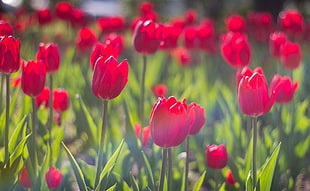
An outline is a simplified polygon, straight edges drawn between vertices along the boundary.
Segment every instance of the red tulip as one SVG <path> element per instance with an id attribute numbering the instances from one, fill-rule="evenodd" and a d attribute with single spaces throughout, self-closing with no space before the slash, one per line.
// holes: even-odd
<path id="1" fill-rule="evenodd" d="M 53 107 L 56 112 L 61 113 L 65 111 L 69 108 L 69 96 L 68 91 L 67 91 L 63 89 L 56 89 L 54 90 L 53 91 Z"/>
<path id="2" fill-rule="evenodd" d="M 150 118 L 151 134 L 153 140 L 155 144 L 159 146 L 164 148 L 173 147 L 180 145 L 184 141 L 187 136 L 190 129 L 190 123 L 191 123 L 188 110 L 185 101 L 181 102 L 177 101 L 174 97 L 170 97 L 167 99 L 161 96 L 154 105 L 151 114 Z"/>
<path id="3" fill-rule="evenodd" d="M 12 77 L 10 81 L 12 86 L 12 87 L 17 88 L 19 85 L 20 87 L 21 79 L 21 75 L 16 76 L 18 77 L 13 78 Z"/>
<path id="4" fill-rule="evenodd" d="M 227 30 L 228 31 L 235 32 L 239 32 L 241 33 L 245 31 L 245 20 L 241 16 L 237 14 L 234 14 L 232 15 L 227 18 L 226 18 L 225 22 Z"/>
<path id="5" fill-rule="evenodd" d="M 158 97 L 166 96 L 168 91 L 167 86 L 163 84 L 156 84 L 158 85 L 154 85 L 152 88 L 152 90 L 155 96 Z"/>
<path id="6" fill-rule="evenodd" d="M 77 40 L 76 42 L 78 50 L 82 53 L 86 53 L 87 52 L 94 46 L 97 41 L 97 38 L 94 32 L 89 28 L 85 27 L 86 28 L 83 28 L 79 31 Z"/>
<path id="7" fill-rule="evenodd" d="M 81 9 L 77 8 L 75 8 L 71 13 L 71 18 L 70 20 L 73 27 L 86 27 L 88 24 L 90 20 L 89 16 Z"/>
<path id="8" fill-rule="evenodd" d="M 110 45 L 113 51 L 112 51 L 111 55 L 112 55 L 117 59 L 119 55 L 120 55 L 124 48 L 124 38 L 122 36 L 118 35 L 115 33 L 110 33 L 105 37 L 104 42 L 104 44 Z"/>
<path id="9" fill-rule="evenodd" d="M 155 53 L 159 47 L 161 40 L 161 26 L 150 20 L 146 20 L 148 21 L 139 21 L 135 29 L 133 36 L 133 44 L 136 51 L 142 54 L 146 55 L 150 55 Z"/>
<path id="10" fill-rule="evenodd" d="M 41 61 L 36 61 L 38 62 L 32 61 L 28 61 L 28 62 L 22 65 L 22 72 L 21 83 L 22 89 L 24 93 L 32 97 L 35 97 L 39 95 L 43 89 L 45 84 L 46 78 L 46 71 L 45 64 Z"/>
<path id="11" fill-rule="evenodd" d="M 0 72 L 5 74 L 9 74 L 17 72 L 20 66 L 20 42 L 18 38 L 17 40 L 12 36 L 1 36 L 0 39 Z"/>
<path id="12" fill-rule="evenodd" d="M 231 170 L 228 170 L 226 174 L 226 183 L 230 185 L 234 185 L 236 182 L 233 175 Z"/>
<path id="13" fill-rule="evenodd" d="M 218 146 L 216 145 L 207 145 L 206 150 L 206 163 L 209 168 L 214 169 L 221 169 L 225 167 L 227 165 L 228 161 L 228 153 L 227 153 L 225 145 L 222 144 Z"/>
<path id="14" fill-rule="evenodd" d="M 37 13 L 37 18 L 40 25 L 45 25 L 50 23 L 51 21 L 52 23 L 53 17 L 51 11 L 49 8 L 45 8 L 47 9 L 38 10 Z"/>
<path id="15" fill-rule="evenodd" d="M 202 21 L 200 25 L 197 30 L 198 30 L 198 40 L 199 48 L 204 51 L 211 55 L 213 55 L 217 50 L 217 36 L 215 30 L 213 21 L 209 19 L 204 19 L 206 20 Z"/>
<path id="16" fill-rule="evenodd" d="M 140 137 L 141 130 L 142 128 L 140 124 L 134 124 L 134 129 L 136 138 L 139 139 Z"/>
<path id="17" fill-rule="evenodd" d="M 102 17 L 97 20 L 97 24 L 99 27 L 102 33 L 106 34 L 109 33 L 118 32 L 122 32 L 125 28 L 125 23 L 126 25 L 125 19 L 121 16 L 116 16 L 114 17 Z"/>
<path id="18" fill-rule="evenodd" d="M 145 147 L 147 145 L 148 141 L 151 136 L 151 130 L 150 126 L 146 126 L 148 127 L 143 128 L 142 135 L 142 147 Z"/>
<path id="19" fill-rule="evenodd" d="M 184 29 L 184 46 L 188 49 L 193 49 L 198 47 L 198 31 L 195 26 L 194 28 L 192 25 L 192 27 L 188 27 Z"/>
<path id="20" fill-rule="evenodd" d="M 61 114 L 56 112 L 54 116 L 54 120 L 57 125 L 60 126 L 61 126 Z"/>
<path id="21" fill-rule="evenodd" d="M 178 40 L 182 32 L 182 28 L 170 25 L 162 25 L 162 34 L 160 46 L 161 49 L 170 51 L 178 46 Z"/>
<path id="22" fill-rule="evenodd" d="M 145 17 L 147 17 L 147 15 L 153 12 L 153 4 L 151 2 L 146 1 L 142 2 L 139 6 L 139 8 L 140 16 Z"/>
<path id="23" fill-rule="evenodd" d="M 13 27 L 9 23 L 2 20 L 0 20 L 0 36 L 9 36 L 14 34 L 14 32 Z"/>
<path id="24" fill-rule="evenodd" d="M 197 19 L 197 13 L 194 9 L 190 9 L 186 11 L 185 16 L 185 21 L 187 26 L 189 26 L 195 24 L 195 23 Z"/>
<path id="25" fill-rule="evenodd" d="M 44 87 L 44 88 L 39 95 L 35 98 L 37 107 L 39 108 L 43 103 L 46 108 L 50 107 L 49 106 L 49 99 L 50 91 L 49 87 Z"/>
<path id="26" fill-rule="evenodd" d="M 297 10 L 283 10 L 279 15 L 278 21 L 280 26 L 286 33 L 292 37 L 296 37 L 296 35 L 300 35 L 303 31 L 303 17 L 299 11 Z"/>
<path id="27" fill-rule="evenodd" d="M 192 103 L 188 106 L 189 110 L 195 111 L 194 112 L 194 119 L 189 132 L 190 135 L 194 135 L 198 133 L 203 126 L 206 120 L 205 116 L 205 112 L 204 108 L 199 105 L 195 103 Z"/>
<path id="28" fill-rule="evenodd" d="M 238 68 L 240 68 L 249 65 L 251 54 L 251 53 L 248 41 L 246 36 L 241 34 L 242 33 L 236 33 L 230 32 L 223 36 L 222 41 L 221 48 L 221 52 L 222 56 L 227 63 L 233 67 Z"/>
<path id="29" fill-rule="evenodd" d="M 68 21 L 70 20 L 72 11 L 73 11 L 73 7 L 71 3 L 63 1 L 61 1 L 57 3 L 55 9 L 55 13 L 58 18 Z"/>
<path id="30" fill-rule="evenodd" d="M 57 44 L 49 43 L 45 45 L 42 43 L 40 43 L 39 48 L 39 49 L 36 56 L 37 60 L 41 60 L 45 63 L 46 67 L 46 71 L 49 73 L 53 73 L 57 71 L 58 71 L 60 63 L 60 56 L 59 49 Z"/>
<path id="31" fill-rule="evenodd" d="M 301 63 L 301 48 L 299 44 L 298 43 L 286 42 L 281 47 L 281 61 L 284 67 L 289 70 L 294 70 L 298 68 Z"/>
<path id="32" fill-rule="evenodd" d="M 173 51 L 173 55 L 177 61 L 178 64 L 184 67 L 189 66 L 191 63 L 191 58 L 192 60 L 190 52 L 185 48 L 179 47 L 181 48 L 177 48 Z"/>
<path id="33" fill-rule="evenodd" d="M 287 103 L 291 101 L 298 87 L 298 82 L 295 82 L 293 85 L 291 78 L 287 76 L 281 77 L 283 76 L 277 75 L 275 75 L 272 79 L 270 87 L 271 91 L 277 91 L 278 93 L 278 94 L 275 101 L 278 103 Z"/>
<path id="34" fill-rule="evenodd" d="M 255 40 L 256 40 L 259 42 L 265 42 L 269 40 L 270 33 L 275 29 L 271 14 L 266 12 L 250 12 L 247 16 L 247 30 L 249 35 L 253 36 Z"/>
<path id="35" fill-rule="evenodd" d="M 61 171 L 54 168 L 55 167 L 50 167 L 48 172 L 45 175 L 46 182 L 48 186 L 50 189 L 54 189 L 58 188 L 58 187 L 60 184 L 62 180 L 62 176 Z"/>
<path id="36" fill-rule="evenodd" d="M 19 180 L 21 184 L 24 188 L 31 188 L 32 186 L 28 173 L 26 167 L 23 167 L 19 176 Z"/>
<path id="37" fill-rule="evenodd" d="M 263 115 L 269 111 L 274 104 L 277 92 L 275 90 L 271 92 L 271 96 L 269 96 L 268 91 L 268 85 L 263 72 L 262 68 L 257 68 L 253 71 L 246 67 L 245 67 L 240 74 L 241 78 L 238 84 L 238 100 L 241 111 L 246 115 L 255 117 Z"/>
<path id="38" fill-rule="evenodd" d="M 124 60 L 120 63 L 118 63 L 116 59 L 112 56 L 105 60 L 103 57 L 99 57 L 96 62 L 93 74 L 92 81 L 92 90 L 95 96 L 102 99 L 107 100 L 113 99 L 119 95 L 126 85 L 128 80 L 128 65 L 127 60 Z"/>
<path id="39" fill-rule="evenodd" d="M 271 54 L 276 58 L 280 59 L 281 55 L 281 46 L 286 43 L 287 39 L 286 35 L 284 33 L 280 32 L 275 32 L 271 34 L 270 33 L 269 45 L 269 49 Z"/>

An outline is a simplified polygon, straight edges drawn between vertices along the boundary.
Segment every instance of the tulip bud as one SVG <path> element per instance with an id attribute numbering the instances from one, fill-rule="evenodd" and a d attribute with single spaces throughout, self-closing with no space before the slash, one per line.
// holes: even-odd
<path id="1" fill-rule="evenodd" d="M 296 37 L 296 35 L 300 35 L 303 31 L 303 26 L 304 24 L 303 17 L 299 11 L 297 10 L 285 10 L 281 12 L 280 12 L 278 20 L 280 26 L 286 33 L 292 37 Z"/>
<path id="2" fill-rule="evenodd" d="M 271 34 L 270 33 L 269 45 L 270 53 L 276 58 L 280 59 L 281 55 L 281 46 L 286 43 L 287 39 L 286 35 L 284 33 L 280 32 L 275 32 Z"/>
<path id="3" fill-rule="evenodd" d="M 156 84 L 158 85 L 154 85 L 152 88 L 152 90 L 155 96 L 158 97 L 166 96 L 168 91 L 167 86 L 163 84 Z"/>
<path id="4" fill-rule="evenodd" d="M 19 180 L 21 184 L 24 188 L 31 188 L 32 186 L 28 173 L 26 167 L 23 167 L 19 176 Z"/>
<path id="5" fill-rule="evenodd" d="M 69 21 L 71 17 L 71 14 L 73 10 L 73 7 L 71 3 L 62 1 L 56 4 L 55 11 L 55 15 L 59 18 L 63 20 Z"/>
<path id="6" fill-rule="evenodd" d="M 13 27 L 9 23 L 2 20 L 0 20 L 0 36 L 9 36 L 14 34 L 14 32 Z"/>
<path id="7" fill-rule="evenodd" d="M 275 101 L 278 103 L 287 103 L 291 101 L 294 96 L 296 89 L 297 91 L 298 86 L 298 82 L 295 82 L 293 85 L 291 78 L 287 76 L 281 77 L 283 76 L 277 75 L 275 75 L 272 79 L 270 87 L 271 91 L 277 91 L 278 93 Z"/>
<path id="8" fill-rule="evenodd" d="M 76 42 L 77 48 L 81 53 L 85 53 L 89 51 L 97 41 L 97 38 L 94 32 L 89 28 L 85 28 L 87 27 L 83 28 L 79 31 L 78 36 Z"/>
<path id="9" fill-rule="evenodd" d="M 205 112 L 204 108 L 203 108 L 199 105 L 195 103 L 191 103 L 188 107 L 190 111 L 191 110 L 195 113 L 194 116 L 195 116 L 189 132 L 190 135 L 194 135 L 198 133 L 203 126 L 206 120 L 205 117 Z"/>
<path id="10" fill-rule="evenodd" d="M 45 9 L 39 10 L 36 12 L 38 21 L 40 25 L 44 25 L 48 24 L 52 22 L 53 18 L 51 11 L 49 8 L 47 8 Z"/>
<path id="11" fill-rule="evenodd" d="M 49 44 L 45 45 L 42 43 L 40 43 L 39 48 L 39 49 L 36 56 L 37 60 L 41 60 L 45 63 L 46 67 L 46 71 L 49 73 L 53 73 L 57 71 L 59 69 L 60 61 L 60 55 L 58 47 L 58 45 L 51 43 L 47 43 Z"/>
<path id="12" fill-rule="evenodd" d="M 151 136 L 151 130 L 150 126 L 146 126 L 148 127 L 143 128 L 142 135 L 142 147 L 145 147 L 147 145 L 148 141 Z"/>
<path id="13" fill-rule="evenodd" d="M 241 33 L 245 31 L 245 20 L 239 15 L 235 14 L 233 15 L 232 15 L 227 18 L 226 18 L 225 22 L 227 30 L 228 31 L 235 32 L 239 32 Z"/>
<path id="14" fill-rule="evenodd" d="M 61 171 L 54 168 L 55 167 L 50 167 L 48 172 L 45 175 L 46 182 L 48 186 L 50 189 L 54 189 L 58 188 L 58 187 L 60 184 L 62 180 L 62 176 Z"/>
<path id="15" fill-rule="evenodd" d="M 44 88 L 39 95 L 35 98 L 37 107 L 39 108 L 43 103 L 46 108 L 50 107 L 49 106 L 49 99 L 50 91 L 49 87 L 44 87 Z"/>
<path id="16" fill-rule="evenodd" d="M 68 91 L 67 91 L 63 89 L 55 89 L 57 90 L 53 90 L 53 107 L 56 112 L 61 113 L 65 111 L 69 108 L 69 96 Z"/>
<path id="17" fill-rule="evenodd" d="M 206 163 L 209 168 L 216 169 L 221 169 L 225 167 L 227 165 L 228 161 L 228 153 L 227 153 L 225 145 L 222 144 L 218 146 L 216 145 L 207 145 L 206 150 Z"/>
<path id="18" fill-rule="evenodd" d="M 236 182 L 233 175 L 231 170 L 228 170 L 226 174 L 226 183 L 230 185 L 234 185 Z"/>
<path id="19" fill-rule="evenodd" d="M 17 40 L 12 36 L 1 36 L 0 39 L 0 72 L 5 74 L 9 74 L 17 72 L 20 66 L 20 42 L 18 38 Z"/>
<path id="20" fill-rule="evenodd" d="M 297 43 L 285 42 L 281 47 L 281 61 L 284 67 L 289 70 L 294 70 L 298 68 L 301 63 L 301 48 L 299 44 Z"/>

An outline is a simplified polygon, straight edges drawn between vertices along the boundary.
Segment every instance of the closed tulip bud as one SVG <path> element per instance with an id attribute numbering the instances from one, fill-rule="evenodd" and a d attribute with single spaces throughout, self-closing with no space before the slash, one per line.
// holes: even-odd
<path id="1" fill-rule="evenodd" d="M 191 121 L 189 116 L 186 103 L 177 101 L 174 97 L 170 97 L 167 99 L 163 97 L 159 97 L 157 101 L 153 107 L 150 118 L 151 134 L 154 143 L 159 146 L 165 148 L 174 147 L 180 145 L 184 140 L 187 136 L 190 129 L 190 125 Z"/>
<path id="2" fill-rule="evenodd" d="M 0 20 L 0 36 L 9 36 L 14 34 L 14 31 L 12 25 L 7 22 L 6 22 L 2 20 Z"/>
<path id="3" fill-rule="evenodd" d="M 271 91 L 277 91 L 278 93 L 275 101 L 282 104 L 290 102 L 294 96 L 296 89 L 297 91 L 298 86 L 298 82 L 293 83 L 290 77 L 286 76 L 283 77 L 279 75 L 275 75 L 272 79 L 270 87 Z"/>
<path id="4" fill-rule="evenodd" d="M 199 105 L 195 103 L 191 103 L 188 107 L 190 111 L 191 110 L 195 113 L 194 115 L 194 119 L 189 132 L 190 135 L 194 135 L 198 133 L 203 126 L 206 120 L 205 116 L 205 112 L 204 108 L 203 108 Z"/>
<path id="5" fill-rule="evenodd" d="M 235 32 L 239 32 L 241 33 L 245 31 L 245 20 L 239 15 L 235 14 L 233 15 L 232 15 L 227 18 L 226 18 L 225 22 L 227 30 L 228 31 Z"/>
<path id="6" fill-rule="evenodd" d="M 151 136 L 151 130 L 150 126 L 146 126 L 148 127 L 143 128 L 142 133 L 142 147 L 145 147 L 147 145 L 148 141 Z"/>
<path id="7" fill-rule="evenodd" d="M 227 153 L 225 145 L 222 144 L 218 146 L 216 145 L 207 145 L 206 150 L 206 163 L 209 168 L 214 169 L 222 169 L 227 165 L 228 161 L 228 153 Z"/>
<path id="8" fill-rule="evenodd" d="M 19 176 L 19 180 L 21 184 L 24 188 L 31 188 L 32 186 L 28 173 L 26 167 L 23 167 Z"/>
<path id="9" fill-rule="evenodd" d="M 43 103 L 46 108 L 50 107 L 49 106 L 49 99 L 50 91 L 49 87 L 44 87 L 44 88 L 39 95 L 35 98 L 37 107 L 39 108 Z"/>
<path id="10" fill-rule="evenodd" d="M 280 32 L 275 32 L 271 34 L 270 33 L 269 45 L 269 49 L 271 54 L 276 58 L 280 59 L 281 55 L 281 46 L 286 43 L 287 39 L 286 35 L 284 33 Z"/>
<path id="11" fill-rule="evenodd" d="M 231 170 L 228 170 L 226 174 L 226 183 L 230 185 L 234 185 L 236 182 L 233 175 Z"/>
<path id="12" fill-rule="evenodd" d="M 70 20 L 72 11 L 73 11 L 73 7 L 71 3 L 62 1 L 56 4 L 55 10 L 55 14 L 58 18 L 68 21 Z"/>
<path id="13" fill-rule="evenodd" d="M 221 48 L 221 52 L 222 56 L 226 62 L 230 65 L 235 68 L 241 68 L 245 66 L 249 65 L 251 54 L 251 52 L 248 41 L 246 36 L 240 33 L 236 33 L 230 32 L 223 36 L 222 41 Z"/>
<path id="14" fill-rule="evenodd" d="M 112 56 L 106 60 L 101 57 L 97 59 L 94 70 L 92 80 L 92 90 L 95 96 L 97 96 L 97 97 L 105 100 L 109 100 L 113 99 L 119 95 L 126 85 L 128 80 L 128 65 L 127 60 L 124 60 L 120 63 L 118 63 L 116 59 Z"/>
<path id="15" fill-rule="evenodd" d="M 42 43 L 40 43 L 39 48 L 39 49 L 36 56 L 37 60 L 41 60 L 45 63 L 46 67 L 46 71 L 49 73 L 53 73 L 57 71 L 58 71 L 60 63 L 60 55 L 58 45 L 51 43 L 49 43 L 45 45 Z"/>
<path id="16" fill-rule="evenodd" d="M 65 111 L 69 108 L 69 96 L 68 91 L 67 91 L 63 89 L 56 89 L 54 90 L 53 91 L 53 107 L 56 112 L 61 113 Z"/>
<path id="17" fill-rule="evenodd" d="M 281 61 L 283 65 L 286 69 L 291 70 L 291 71 L 297 69 L 301 63 L 302 56 L 301 53 L 301 48 L 299 44 L 298 43 L 286 42 L 281 47 Z"/>
<path id="18" fill-rule="evenodd" d="M 37 14 L 37 18 L 40 25 L 44 25 L 48 24 L 52 22 L 53 18 L 51 11 L 49 8 L 45 8 L 47 9 L 38 10 L 36 14 Z"/>
<path id="19" fill-rule="evenodd" d="M 27 63 L 23 64 L 22 69 L 21 85 L 24 93 L 32 97 L 35 97 L 39 95 L 43 89 L 45 84 L 46 78 L 46 71 L 45 64 L 41 61 L 36 61 L 38 62 L 32 61 L 28 61 Z"/>
<path id="20" fill-rule="evenodd" d="M 257 68 L 253 71 L 246 67 L 242 71 L 240 75 L 240 81 L 238 84 L 238 100 L 241 111 L 246 115 L 250 116 L 255 117 L 263 115 L 269 111 L 274 104 L 277 92 L 276 90 L 271 91 L 271 96 L 269 96 L 268 89 L 268 85 L 263 72 L 262 68 Z"/>
<path id="21" fill-rule="evenodd" d="M 54 168 L 55 167 L 50 167 L 48 172 L 45 175 L 46 182 L 48 186 L 50 189 L 54 189 L 58 188 L 58 187 L 60 184 L 62 180 L 62 176 L 61 171 Z"/>
<path id="22" fill-rule="evenodd" d="M 20 66 L 20 42 L 18 38 L 17 40 L 12 36 L 1 36 L 0 39 L 0 72 L 5 74 L 9 74 L 17 72 Z"/>
<path id="23" fill-rule="evenodd" d="M 161 26 L 150 20 L 146 20 L 148 21 L 139 21 L 135 29 L 133 36 L 133 44 L 136 51 L 142 54 L 146 55 L 150 55 L 155 53 L 159 47 L 161 40 Z"/>

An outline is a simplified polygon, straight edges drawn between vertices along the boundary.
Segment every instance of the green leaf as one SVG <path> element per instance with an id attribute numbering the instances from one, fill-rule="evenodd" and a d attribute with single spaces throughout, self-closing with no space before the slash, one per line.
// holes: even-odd
<path id="1" fill-rule="evenodd" d="M 9 142 L 9 152 L 12 153 L 13 153 L 13 151 L 17 143 L 16 143 L 18 138 L 21 137 L 20 134 L 21 131 L 26 124 L 25 125 L 25 120 L 27 116 L 24 116 L 20 122 L 19 122 L 12 135 Z"/>
<path id="2" fill-rule="evenodd" d="M 310 134 L 306 139 L 300 142 L 295 146 L 294 151 L 296 156 L 300 158 L 303 158 L 308 150 L 310 143 Z"/>
<path id="3" fill-rule="evenodd" d="M 79 166 L 74 157 L 69 150 L 62 141 L 62 144 L 67 154 L 69 159 L 74 172 L 78 183 L 79 189 L 82 191 L 87 191 L 87 189 L 84 178 L 83 174 Z"/>
<path id="4" fill-rule="evenodd" d="M 252 180 L 253 182 L 252 178 L 251 173 L 252 175 L 251 171 L 249 171 L 246 181 L 246 191 L 252 191 Z"/>
<path id="5" fill-rule="evenodd" d="M 267 191 L 271 190 L 270 189 L 273 177 L 274 171 L 276 164 L 278 155 L 280 150 L 281 144 L 280 142 L 277 147 L 275 149 L 270 158 L 267 159 L 260 172 L 261 172 L 258 177 L 260 180 L 260 190 Z"/>
<path id="6" fill-rule="evenodd" d="M 99 182 L 95 190 L 99 190 L 100 188 L 100 186 L 103 180 L 106 175 L 111 173 L 117 161 L 118 157 L 119 156 L 123 146 L 124 141 L 122 140 L 120 144 L 113 154 L 112 155 L 104 167 L 101 173 L 100 172 Z"/>
<path id="7" fill-rule="evenodd" d="M 131 187 L 132 185 L 133 191 L 139 191 L 139 187 L 137 182 L 136 181 L 134 176 L 130 173 Z"/>
<path id="8" fill-rule="evenodd" d="M 152 188 L 151 189 L 151 190 L 155 190 L 155 187 L 153 173 L 151 167 L 147 158 L 144 152 L 142 150 L 142 154 L 144 161 L 145 165 L 145 169 L 148 177 L 148 184 L 149 182 L 148 187 Z"/>
<path id="9" fill-rule="evenodd" d="M 248 180 L 249 177 L 248 177 L 251 167 L 252 157 L 253 143 L 253 139 L 251 139 L 247 152 L 245 164 L 244 179 L 246 176 Z"/>
<path id="10" fill-rule="evenodd" d="M 51 149 L 52 149 L 53 157 L 55 159 L 57 159 L 59 157 L 60 149 L 60 144 L 64 136 L 64 132 L 62 128 L 55 128 L 53 129 L 57 131 L 52 131 L 54 132 L 52 133 L 57 135 L 55 140 L 53 143 L 53 145 Z"/>
<path id="11" fill-rule="evenodd" d="M 206 173 L 206 172 L 205 170 L 195 185 L 194 189 L 192 190 L 195 191 L 199 191 L 204 181 Z"/>
<path id="12" fill-rule="evenodd" d="M 21 154 L 22 156 L 23 150 L 27 141 L 31 135 L 32 134 L 28 134 L 25 138 L 23 138 L 17 146 L 14 151 L 10 157 L 10 161 L 14 162 L 16 158 L 17 159 Z"/>
<path id="13" fill-rule="evenodd" d="M 107 191 L 113 191 L 115 188 L 117 184 L 116 182 L 115 184 L 106 190 Z"/>
<path id="14" fill-rule="evenodd" d="M 225 181 L 219 189 L 219 191 L 225 191 L 226 182 L 225 184 Z"/>

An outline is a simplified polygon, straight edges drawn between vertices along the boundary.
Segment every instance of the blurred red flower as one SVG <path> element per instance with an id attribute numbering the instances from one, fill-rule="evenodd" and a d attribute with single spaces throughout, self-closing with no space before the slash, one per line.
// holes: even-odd
<path id="1" fill-rule="evenodd" d="M 50 189 L 54 189 L 58 188 L 58 187 L 60 184 L 62 180 L 62 175 L 61 171 L 54 168 L 55 167 L 50 167 L 48 172 L 45 175 L 46 182 L 48 186 Z"/>
<path id="2" fill-rule="evenodd" d="M 279 75 L 275 75 L 272 79 L 270 87 L 271 91 L 277 91 L 278 93 L 276 98 L 276 102 L 279 103 L 287 103 L 291 101 L 294 96 L 296 89 L 297 91 L 298 86 L 298 82 L 293 83 L 290 77 L 286 76 L 283 77 Z"/>
<path id="3" fill-rule="evenodd" d="M 0 39 L 0 72 L 5 74 L 9 74 L 17 72 L 20 67 L 20 40 L 18 39 L 16 39 L 12 36 L 1 36 Z"/>
<path id="4" fill-rule="evenodd" d="M 221 169 L 225 167 L 227 165 L 228 161 L 228 153 L 227 153 L 225 145 L 222 144 L 218 146 L 216 145 L 207 145 L 206 150 L 206 163 L 209 168 L 214 169 Z"/>

